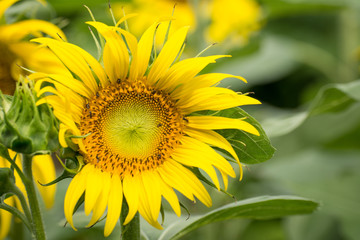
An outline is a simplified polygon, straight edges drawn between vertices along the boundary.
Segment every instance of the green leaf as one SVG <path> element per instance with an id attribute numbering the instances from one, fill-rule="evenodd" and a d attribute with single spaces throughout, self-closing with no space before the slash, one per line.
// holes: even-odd
<path id="1" fill-rule="evenodd" d="M 182 221 L 177 222 L 167 228 L 159 238 L 159 239 L 170 239 L 175 240 L 198 228 L 211 223 L 238 218 L 245 218 L 261 220 L 278 218 L 291 215 L 302 214 L 307 214 L 311 213 L 317 209 L 318 203 L 308 199 L 292 196 L 262 196 L 241 201 L 223 206 L 203 216 L 193 217 L 186 222 Z M 177 230 L 181 228 L 178 232 Z"/>
<path id="2" fill-rule="evenodd" d="M 354 103 L 360 101 L 360 81 L 354 81 L 354 82 L 343 84 L 330 84 L 322 88 L 317 96 L 314 101 L 311 107 L 310 106 L 309 116 L 322 114 L 327 113 L 333 113 L 342 111 L 346 109 Z"/>
<path id="3" fill-rule="evenodd" d="M 276 137 L 284 135 L 289 133 L 294 130 L 300 126 L 308 119 L 317 115 L 337 113 L 342 112 L 346 110 L 351 106 L 356 103 L 360 102 L 360 80 L 349 83 L 343 84 L 330 84 L 323 87 L 316 96 L 308 110 L 296 113 L 280 114 L 275 114 L 278 116 L 271 118 L 267 119 L 263 124 L 268 133 L 272 137 Z"/>
<path id="4" fill-rule="evenodd" d="M 230 142 L 239 158 L 242 163 L 249 164 L 254 164 L 263 162 L 268 160 L 274 155 L 275 149 L 271 144 L 265 132 L 261 126 L 259 122 L 258 122 L 246 112 L 240 108 L 235 107 L 237 108 L 233 108 L 220 111 L 214 114 L 215 115 L 232 118 L 246 118 L 246 121 L 253 125 L 259 132 L 261 136 L 256 136 L 245 132 L 240 130 L 229 129 L 219 130 L 218 132 L 223 136 Z"/>

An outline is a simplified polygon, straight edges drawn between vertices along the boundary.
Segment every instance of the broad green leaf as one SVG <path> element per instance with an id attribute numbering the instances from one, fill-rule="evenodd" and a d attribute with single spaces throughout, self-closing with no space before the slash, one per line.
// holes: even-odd
<path id="1" fill-rule="evenodd" d="M 284 135 L 292 131 L 302 125 L 308 118 L 319 115 L 324 114 L 338 113 L 347 110 L 351 106 L 356 103 L 360 102 L 360 80 L 349 83 L 343 84 L 330 84 L 323 87 L 319 92 L 308 109 L 309 110 L 296 113 L 284 114 L 277 114 L 277 116 L 273 118 L 266 119 L 263 124 L 264 128 L 268 133 L 270 137 L 276 137 Z"/>
<path id="2" fill-rule="evenodd" d="M 354 81 L 354 82 L 343 84 L 330 84 L 322 88 L 317 96 L 314 101 L 311 107 L 310 106 L 309 116 L 327 113 L 333 112 L 337 112 L 342 111 L 346 109 L 351 105 L 356 102 L 360 101 L 360 81 Z"/>
<path id="3" fill-rule="evenodd" d="M 318 203 L 308 199 L 292 196 L 262 196 L 241 201 L 223 206 L 207 214 L 196 217 L 191 217 L 187 222 L 181 221 L 177 222 L 167 228 L 159 238 L 159 240 L 170 239 L 175 240 L 198 228 L 211 223 L 238 218 L 245 218 L 261 220 L 280 218 L 286 216 L 300 214 L 307 214 L 311 213 L 317 209 Z"/>
<path id="4" fill-rule="evenodd" d="M 302 228 L 296 233 L 298 238 L 289 238 L 296 240 L 304 239 L 321 240 L 327 240 L 332 238 L 321 238 L 319 237 L 320 233 L 325 234 L 331 231 L 325 228 L 337 227 L 342 236 L 347 236 L 347 239 L 356 239 L 360 234 L 360 229 L 357 223 L 360 215 L 360 209 L 358 205 L 360 201 L 360 191 L 357 191 L 360 180 L 360 151 L 342 151 L 330 149 L 319 149 L 314 147 L 291 153 L 268 163 L 266 167 L 262 167 L 258 175 L 262 176 L 264 182 L 272 182 L 263 186 L 267 188 L 277 187 L 287 192 L 295 192 L 299 195 L 318 200 L 321 204 L 321 210 L 317 214 L 321 214 L 325 218 L 332 219 L 333 223 L 328 223 L 326 227 L 317 222 L 325 223 L 322 219 L 313 215 L 307 216 L 304 220 Z M 309 237 L 317 232 L 317 237 Z M 279 151 L 283 150 L 279 146 Z M 319 233 L 319 228 L 323 229 Z"/>
<path id="5" fill-rule="evenodd" d="M 232 118 L 246 118 L 246 121 L 253 125 L 259 132 L 261 136 L 257 136 L 244 132 L 245 131 L 231 129 L 219 130 L 218 132 L 223 136 L 230 142 L 239 158 L 242 163 L 249 164 L 254 164 L 263 162 L 268 160 L 274 155 L 275 149 L 271 144 L 265 132 L 261 126 L 259 122 L 258 122 L 246 112 L 240 108 L 232 108 L 217 112 L 216 115 Z"/>
<path id="6" fill-rule="evenodd" d="M 283 221 L 280 219 L 272 219 L 274 220 L 269 220 L 265 221 L 261 220 L 252 220 L 241 235 L 239 239 L 244 240 L 264 240 L 264 236 L 266 236 L 266 240 L 284 240 L 288 239 L 286 236 L 283 225 Z"/>

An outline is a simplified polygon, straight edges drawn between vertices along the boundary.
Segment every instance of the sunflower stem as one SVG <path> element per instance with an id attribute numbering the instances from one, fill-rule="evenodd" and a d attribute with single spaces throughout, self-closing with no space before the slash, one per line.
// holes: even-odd
<path id="1" fill-rule="evenodd" d="M 122 205 L 122 209 L 120 217 L 121 231 L 121 240 L 140 240 L 140 220 L 139 213 L 137 212 L 133 219 L 126 225 L 123 225 L 123 221 L 124 222 L 127 215 L 129 209 L 126 201 L 124 198 Z"/>
<path id="2" fill-rule="evenodd" d="M 22 154 L 23 170 L 24 175 L 26 176 L 26 181 L 25 179 L 24 184 L 27 194 L 31 212 L 32 218 L 31 226 L 36 240 L 44 240 L 46 239 L 43 222 L 39 205 L 39 203 L 36 192 L 35 187 L 32 170 L 32 156 L 27 154 Z"/>

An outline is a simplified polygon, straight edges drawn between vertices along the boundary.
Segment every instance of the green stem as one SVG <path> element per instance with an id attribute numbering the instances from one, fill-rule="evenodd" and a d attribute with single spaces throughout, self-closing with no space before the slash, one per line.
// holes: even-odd
<path id="1" fill-rule="evenodd" d="M 23 194 L 20 190 L 16 185 L 14 185 L 11 191 L 11 192 L 17 196 L 23 209 L 25 215 L 29 222 L 31 222 L 32 217 L 26 200 Z"/>
<path id="2" fill-rule="evenodd" d="M 41 213 L 37 196 L 33 177 L 32 170 L 32 157 L 31 155 L 23 154 L 22 156 L 23 168 L 23 172 L 27 179 L 24 183 L 28 197 L 29 204 L 32 217 L 32 228 L 35 235 L 35 239 L 38 240 L 44 240 L 46 239 L 42 218 Z"/>
<path id="3" fill-rule="evenodd" d="M 126 225 L 124 227 L 123 223 L 127 215 L 128 211 L 128 205 L 125 199 L 124 198 L 122 205 L 122 209 L 120 217 L 121 231 L 121 239 L 124 240 L 140 240 L 140 220 L 139 213 L 137 212 L 133 219 Z"/>
<path id="4" fill-rule="evenodd" d="M 16 217 L 20 219 L 31 232 L 31 227 L 29 222 L 28 221 L 28 220 L 23 213 L 19 210 L 11 206 L 4 203 L 0 203 L 0 209 L 2 209 L 9 212 L 15 216 Z"/>

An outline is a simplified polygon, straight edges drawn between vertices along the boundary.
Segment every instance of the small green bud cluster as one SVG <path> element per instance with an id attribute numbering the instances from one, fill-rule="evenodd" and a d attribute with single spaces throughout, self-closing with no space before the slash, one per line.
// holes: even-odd
<path id="1" fill-rule="evenodd" d="M 31 82 L 28 83 L 21 79 L 17 84 L 14 96 L 7 96 L 0 93 L 0 143 L 6 147 L 19 153 L 30 154 L 39 154 L 57 150 L 59 148 L 58 135 L 58 123 L 51 110 L 47 104 L 36 105 L 37 98 Z"/>

